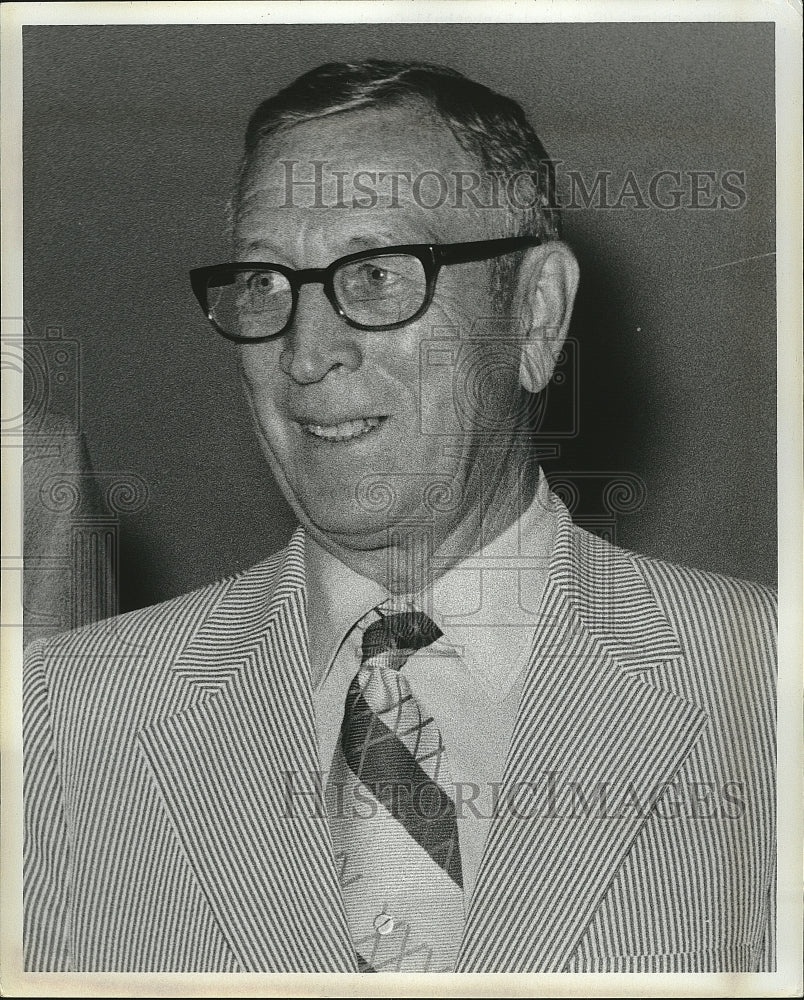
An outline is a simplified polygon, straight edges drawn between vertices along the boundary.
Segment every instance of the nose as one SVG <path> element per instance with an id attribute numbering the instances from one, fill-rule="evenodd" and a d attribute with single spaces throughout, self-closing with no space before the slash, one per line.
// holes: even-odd
<path id="1" fill-rule="evenodd" d="M 301 287 L 293 323 L 282 336 L 283 345 L 279 360 L 281 370 L 298 384 L 311 384 L 322 380 L 333 370 L 342 369 L 348 372 L 356 370 L 362 362 L 363 356 L 360 331 L 351 328 L 337 315 L 319 284 L 308 284 Z"/>

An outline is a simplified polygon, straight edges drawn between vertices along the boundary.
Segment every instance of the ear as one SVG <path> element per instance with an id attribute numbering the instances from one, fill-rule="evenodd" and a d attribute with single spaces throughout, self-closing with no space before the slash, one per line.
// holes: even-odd
<path id="1" fill-rule="evenodd" d="M 516 316 L 520 323 L 520 329 L 524 336 L 519 376 L 522 387 L 529 392 L 537 393 L 544 389 L 551 377 L 568 331 L 574 301 L 579 279 L 579 269 L 575 257 L 569 247 L 561 241 L 550 241 L 528 251 L 520 266 L 515 294 Z"/>

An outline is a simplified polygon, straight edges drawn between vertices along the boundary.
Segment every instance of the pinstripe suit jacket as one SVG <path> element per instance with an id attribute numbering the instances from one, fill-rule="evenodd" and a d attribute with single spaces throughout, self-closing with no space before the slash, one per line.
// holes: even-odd
<path id="1" fill-rule="evenodd" d="M 738 971 L 774 968 L 774 614 L 773 594 L 763 587 L 632 555 L 577 528 L 554 497 L 560 524 L 501 792 L 502 807 L 492 823 L 457 962 L 458 971 Z M 253 569 L 180 598 L 31 645 L 25 666 L 25 948 L 29 970 L 355 971 L 326 819 L 314 809 L 288 812 L 286 773 L 309 774 L 319 770 L 306 645 L 303 531 L 297 530 L 287 548 Z M 512 793 L 544 787 L 548 771 L 555 802 L 530 808 Z M 607 805 L 591 801 L 606 782 Z"/>

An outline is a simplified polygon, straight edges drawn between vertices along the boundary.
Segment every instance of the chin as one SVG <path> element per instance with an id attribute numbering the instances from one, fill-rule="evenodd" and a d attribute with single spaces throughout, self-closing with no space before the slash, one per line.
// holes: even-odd
<path id="1" fill-rule="evenodd" d="M 314 511 L 303 517 L 302 522 L 306 529 L 323 542 L 329 541 L 335 543 L 340 547 L 357 551 L 367 551 L 387 547 L 389 533 L 395 525 L 385 517 L 363 513 L 339 514 L 330 510 L 319 514 Z"/>
<path id="2" fill-rule="evenodd" d="M 386 505 L 368 505 L 362 502 L 362 498 L 355 495 L 355 490 L 331 482 L 327 484 L 309 484 L 305 488 L 292 491 L 286 496 L 302 524 L 310 526 L 323 533 L 350 534 L 376 530 L 388 523 L 389 511 Z"/>
<path id="3" fill-rule="evenodd" d="M 375 487 L 358 494 L 352 493 L 348 497 L 317 494 L 313 496 L 294 498 L 291 502 L 301 523 L 316 535 L 328 538 L 341 545 L 357 550 L 368 550 L 388 545 L 388 533 L 404 521 L 415 517 L 415 524 L 421 524 L 422 518 L 413 510 L 406 510 L 386 484 L 378 483 Z"/>

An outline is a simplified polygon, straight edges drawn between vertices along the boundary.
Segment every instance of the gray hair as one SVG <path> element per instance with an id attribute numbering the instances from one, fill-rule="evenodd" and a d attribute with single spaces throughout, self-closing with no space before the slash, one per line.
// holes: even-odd
<path id="1" fill-rule="evenodd" d="M 508 202 L 501 235 L 534 235 L 546 240 L 560 237 L 560 212 L 556 196 L 554 167 L 522 108 L 513 100 L 499 94 L 452 69 L 429 63 L 368 60 L 359 62 L 325 64 L 306 73 L 257 107 L 247 125 L 244 150 L 234 201 L 236 205 L 248 165 L 263 140 L 314 119 L 368 107 L 395 107 L 414 100 L 425 100 L 449 128 L 460 146 L 477 160 L 482 169 L 499 177 L 516 177 L 530 187 L 529 195 L 515 206 Z M 499 286 L 506 285 L 515 267 L 511 256 L 497 259 L 495 269 Z"/>

